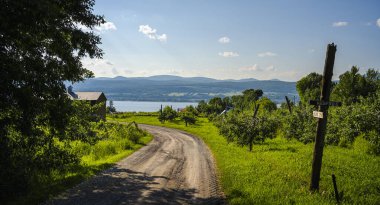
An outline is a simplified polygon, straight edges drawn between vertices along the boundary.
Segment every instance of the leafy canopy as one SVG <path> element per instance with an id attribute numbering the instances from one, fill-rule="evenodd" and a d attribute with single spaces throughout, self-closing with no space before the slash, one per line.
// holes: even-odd
<path id="1" fill-rule="evenodd" d="M 94 0 L 67 0 L 63 1 L 51 0 L 32 1 L 28 0 L 1 0 L 0 7 L 0 67 L 1 71 L 0 90 L 0 167 L 8 167 L 0 170 L 0 187 L 6 187 L 8 192 L 12 194 L 12 188 L 16 191 L 26 189 L 25 182 L 27 177 L 35 170 L 49 170 L 65 163 L 66 156 L 54 145 L 54 136 L 62 140 L 67 138 L 67 127 L 73 119 L 72 114 L 73 107 L 66 94 L 65 81 L 77 82 L 93 76 L 92 72 L 84 68 L 80 60 L 84 57 L 97 58 L 102 57 L 102 51 L 98 46 L 101 39 L 94 32 L 80 30 L 84 26 L 91 28 L 104 23 L 104 17 L 93 14 Z M 8 193 L 2 192 L 0 197 Z"/>
<path id="2" fill-rule="evenodd" d="M 319 99 L 321 92 L 321 87 L 322 75 L 321 75 L 317 73 L 313 72 L 302 78 L 296 83 L 296 88 L 299 95 L 302 103 L 307 104 L 309 100 L 315 100 Z"/>

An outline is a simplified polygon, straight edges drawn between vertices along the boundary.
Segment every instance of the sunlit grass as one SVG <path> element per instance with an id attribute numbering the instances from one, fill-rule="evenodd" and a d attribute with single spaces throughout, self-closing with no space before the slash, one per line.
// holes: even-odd
<path id="1" fill-rule="evenodd" d="M 240 147 L 233 143 L 227 143 L 225 139 L 219 135 L 217 128 L 205 118 L 199 118 L 197 124 L 186 127 L 183 121 L 166 122 L 162 124 L 153 116 L 130 116 L 121 119 L 113 118 L 109 120 L 143 123 L 180 129 L 196 135 L 203 139 L 210 148 L 216 160 L 222 187 L 230 204 L 335 204 L 331 174 L 335 174 L 337 178 L 338 189 L 343 192 L 343 204 L 380 204 L 380 157 L 369 155 L 360 147 L 364 144 L 359 142 L 351 149 L 332 146 L 325 147 L 319 193 L 311 193 L 309 189 L 313 144 L 306 145 L 294 140 L 289 141 L 280 137 L 267 141 L 261 145 L 255 145 L 252 152 L 247 151 L 247 147 Z"/>
<path id="2" fill-rule="evenodd" d="M 151 141 L 154 138 L 149 134 L 139 139 L 141 140 L 136 144 L 130 142 L 130 146 L 124 149 L 121 149 L 115 146 L 115 141 L 109 140 L 102 140 L 91 146 L 87 144 L 87 145 L 79 147 L 84 154 L 81 158 L 80 164 L 75 166 L 65 167 L 65 170 L 57 170 L 47 174 L 42 174 L 38 175 L 32 184 L 32 186 L 27 196 L 21 196 L 8 204 L 38 204 L 58 194 L 63 191 L 72 187 L 106 169 L 112 167 L 115 163 L 128 156 Z M 95 154 L 102 151 L 102 155 Z M 103 151 L 104 147 L 109 147 Z M 103 146 L 95 146 L 100 144 Z"/>

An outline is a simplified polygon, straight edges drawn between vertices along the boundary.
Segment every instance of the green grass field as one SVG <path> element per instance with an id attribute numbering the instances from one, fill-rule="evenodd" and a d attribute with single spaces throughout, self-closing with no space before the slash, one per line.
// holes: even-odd
<path id="1" fill-rule="evenodd" d="M 336 204 L 331 176 L 333 172 L 336 176 L 339 191 L 343 191 L 343 204 L 380 204 L 380 158 L 365 153 L 362 148 L 365 144 L 364 140 L 358 139 L 352 149 L 330 146 L 325 147 L 321 176 L 320 189 L 319 193 L 311 193 L 309 189 L 313 144 L 306 145 L 294 140 L 289 141 L 280 137 L 267 141 L 262 145 L 255 145 L 252 152 L 247 151 L 247 147 L 240 147 L 233 143 L 227 143 L 225 139 L 219 135 L 217 128 L 205 118 L 199 118 L 196 124 L 185 127 L 184 122 L 179 121 L 160 123 L 155 116 L 130 116 L 119 118 L 109 118 L 109 120 L 150 124 L 180 129 L 198 136 L 203 139 L 210 148 L 216 160 L 221 184 L 229 204 Z"/>
<path id="2" fill-rule="evenodd" d="M 89 153 L 83 155 L 81 158 L 80 164 L 72 167 L 65 167 L 66 170 L 58 171 L 58 170 L 51 173 L 38 175 L 32 184 L 30 190 L 26 196 L 22 196 L 5 204 L 38 204 L 56 195 L 65 190 L 70 188 L 91 177 L 103 170 L 109 168 L 122 159 L 128 156 L 148 143 L 154 138 L 149 134 L 140 139 L 138 144 L 131 143 L 129 149 L 123 149 L 116 146 L 113 140 L 99 140 L 96 145 L 91 146 L 85 143 L 82 143 L 87 146 L 79 147 L 81 151 Z M 100 156 L 99 153 L 103 153 Z"/>

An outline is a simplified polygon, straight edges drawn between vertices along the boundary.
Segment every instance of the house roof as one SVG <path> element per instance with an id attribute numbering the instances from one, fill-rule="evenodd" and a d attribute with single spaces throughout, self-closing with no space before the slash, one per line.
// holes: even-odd
<path id="1" fill-rule="evenodd" d="M 74 96 L 71 94 L 69 94 L 70 98 L 78 100 L 97 100 L 102 96 L 103 92 L 75 92 L 75 96 Z"/>

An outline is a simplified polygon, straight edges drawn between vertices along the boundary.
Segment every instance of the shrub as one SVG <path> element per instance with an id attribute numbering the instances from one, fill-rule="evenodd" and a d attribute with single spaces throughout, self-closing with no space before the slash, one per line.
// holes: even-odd
<path id="1" fill-rule="evenodd" d="M 306 144 L 314 141 L 317 121 L 313 118 L 312 113 L 312 108 L 310 107 L 301 107 L 297 106 L 299 107 L 293 107 L 293 109 L 292 113 L 290 113 L 284 116 L 282 128 L 283 129 L 284 137 L 288 139 L 294 138 Z"/>
<path id="2" fill-rule="evenodd" d="M 82 157 L 91 153 L 91 145 L 88 143 L 77 140 L 78 141 L 72 141 L 70 144 L 70 148 L 71 153 L 72 153 L 78 157 Z"/>
<path id="3" fill-rule="evenodd" d="M 264 142 L 266 138 L 273 138 L 275 137 L 278 125 L 278 121 L 271 115 L 266 112 L 257 116 L 253 119 L 253 113 L 248 111 L 244 112 L 229 112 L 228 114 L 219 116 L 216 119 L 215 124 L 219 129 L 221 135 L 222 135 L 230 142 L 236 141 L 241 146 L 248 145 L 251 152 L 252 150 L 252 145 L 255 144 Z"/>

